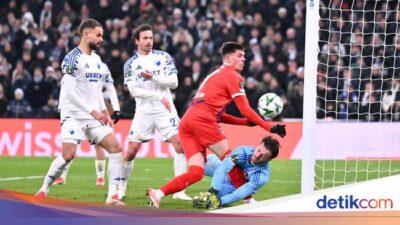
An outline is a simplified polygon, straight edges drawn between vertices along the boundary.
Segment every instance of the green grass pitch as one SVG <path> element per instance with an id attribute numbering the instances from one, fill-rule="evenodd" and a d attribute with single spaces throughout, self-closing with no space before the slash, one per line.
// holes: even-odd
<path id="1" fill-rule="evenodd" d="M 0 157 L 0 189 L 6 189 L 31 194 L 35 194 L 41 186 L 45 175 L 53 158 L 15 157 Z M 76 158 L 71 166 L 65 185 L 58 185 L 52 186 L 49 193 L 49 197 L 54 198 L 73 200 L 103 204 L 105 201 L 107 190 L 107 185 L 103 187 L 96 187 L 95 182 L 96 178 L 94 162 L 94 158 Z M 147 207 L 148 205 L 145 192 L 148 187 L 159 187 L 165 183 L 173 177 L 173 159 L 151 159 L 139 158 L 135 160 L 134 169 L 128 185 L 127 197 L 124 201 L 127 205 L 138 207 Z M 270 180 L 254 197 L 258 200 L 265 200 L 300 193 L 301 163 L 299 160 L 275 160 L 271 162 L 271 175 Z M 173 200 L 171 196 L 166 196 L 161 203 L 161 208 L 168 209 L 197 211 L 192 208 L 191 201 L 187 201 Z M 202 181 L 191 186 L 187 190 L 187 194 L 193 196 L 201 192 L 209 189 L 211 181 L 210 177 L 205 176 Z M 241 201 L 233 205 L 242 204 Z"/>

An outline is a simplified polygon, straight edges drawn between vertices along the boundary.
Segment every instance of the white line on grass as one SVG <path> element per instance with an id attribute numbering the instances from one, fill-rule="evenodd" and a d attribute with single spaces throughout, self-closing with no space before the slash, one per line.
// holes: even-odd
<path id="1" fill-rule="evenodd" d="M 14 177 L 4 178 L 0 178 L 0 182 L 3 181 L 11 181 L 18 180 L 33 179 L 37 179 L 45 177 L 43 176 L 28 176 L 24 177 Z"/>
<path id="2" fill-rule="evenodd" d="M 4 178 L 0 178 L 0 182 L 5 181 L 11 181 L 22 180 L 35 179 L 39 179 L 45 177 L 43 176 L 28 176 L 24 177 L 14 177 Z M 299 181 L 279 180 L 270 180 L 270 182 L 275 183 L 292 184 L 296 184 L 301 182 Z M 159 180 L 159 178 L 154 178 L 146 177 L 148 178 L 142 177 L 132 177 L 129 179 L 136 180 Z M 90 177 L 88 176 L 81 176 L 78 178 L 82 179 L 86 179 Z M 164 178 L 164 180 L 168 181 L 172 179 L 173 178 Z M 72 178 L 75 179 L 76 179 L 76 177 Z"/>

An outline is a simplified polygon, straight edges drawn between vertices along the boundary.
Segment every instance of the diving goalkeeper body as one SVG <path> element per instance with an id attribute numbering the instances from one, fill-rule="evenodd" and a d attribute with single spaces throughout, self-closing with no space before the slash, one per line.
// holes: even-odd
<path id="1" fill-rule="evenodd" d="M 273 159 L 278 155 L 280 146 L 279 142 L 270 136 L 266 136 L 258 147 L 246 146 L 242 146 L 238 147 L 227 157 L 221 162 L 215 156 L 215 160 L 209 157 L 205 168 L 206 175 L 213 176 L 211 187 L 209 191 L 209 196 L 205 199 L 195 197 L 193 201 L 193 206 L 197 208 L 202 208 L 215 209 L 222 205 L 233 203 L 245 198 L 250 195 L 254 194 L 263 186 L 268 182 L 270 175 L 269 161 Z M 236 166 L 241 168 L 247 180 L 248 181 L 238 188 L 232 183 L 228 175 L 228 173 Z"/>

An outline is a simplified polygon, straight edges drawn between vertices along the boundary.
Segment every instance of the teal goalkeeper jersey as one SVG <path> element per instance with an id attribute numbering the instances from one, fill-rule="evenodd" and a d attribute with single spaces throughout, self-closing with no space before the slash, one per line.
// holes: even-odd
<path id="1" fill-rule="evenodd" d="M 217 169 L 214 174 L 212 182 L 212 187 L 220 191 L 221 205 L 229 204 L 240 200 L 252 194 L 253 194 L 268 182 L 270 174 L 269 163 L 267 162 L 260 164 L 254 164 L 250 163 L 250 159 L 253 154 L 255 147 L 249 146 L 240 146 L 235 149 L 229 156 L 225 158 L 221 164 Z M 237 164 L 242 170 L 248 182 L 243 185 L 238 189 L 234 188 L 231 193 L 227 193 L 223 190 L 231 189 L 227 187 L 229 186 L 233 187 L 233 186 L 230 182 L 228 174 L 232 169 Z"/>

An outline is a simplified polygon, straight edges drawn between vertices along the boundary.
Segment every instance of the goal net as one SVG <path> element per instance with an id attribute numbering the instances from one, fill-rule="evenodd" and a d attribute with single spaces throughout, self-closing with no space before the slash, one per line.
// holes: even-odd
<path id="1" fill-rule="evenodd" d="M 307 0 L 307 13 L 306 59 L 305 98 L 303 139 L 306 150 L 303 163 L 303 174 L 302 182 L 309 182 L 308 191 L 321 189 L 399 174 L 400 174 L 400 43 L 400 1 L 326 0 Z"/>

